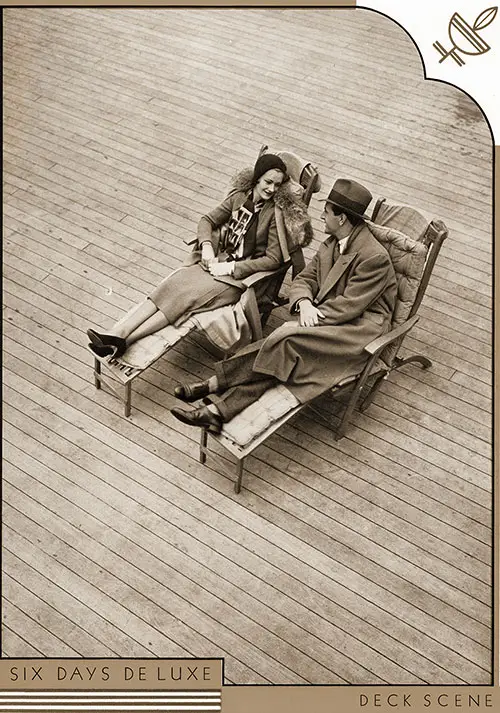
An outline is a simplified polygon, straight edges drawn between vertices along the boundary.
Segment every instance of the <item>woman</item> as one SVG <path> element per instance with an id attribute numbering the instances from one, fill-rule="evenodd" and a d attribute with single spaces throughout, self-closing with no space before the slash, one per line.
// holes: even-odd
<path id="1" fill-rule="evenodd" d="M 290 236 L 292 244 L 306 245 L 313 235 L 304 204 L 287 189 L 288 176 L 286 166 L 279 156 L 266 153 L 259 157 L 253 169 L 241 172 L 236 178 L 234 188 L 220 205 L 200 220 L 197 232 L 197 247 L 188 259 L 185 266 L 175 271 L 161 282 L 156 289 L 125 318 L 116 323 L 109 333 L 101 334 L 92 329 L 87 330 L 91 349 L 101 357 L 111 355 L 119 358 L 132 343 L 171 324 L 177 326 L 194 314 L 237 303 L 245 287 L 241 281 L 253 273 L 278 269 L 284 262 L 276 221 L 275 204 L 281 204 L 288 229 L 290 224 L 285 215 L 287 211 L 294 214 L 293 224 L 299 234 Z"/>

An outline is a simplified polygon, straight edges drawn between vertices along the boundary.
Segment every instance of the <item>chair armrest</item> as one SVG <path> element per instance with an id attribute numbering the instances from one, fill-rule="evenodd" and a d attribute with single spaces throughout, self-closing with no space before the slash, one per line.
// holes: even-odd
<path id="1" fill-rule="evenodd" d="M 247 288 L 252 286 L 276 274 L 276 270 L 271 270 L 269 271 L 260 271 L 252 274 L 245 278 L 241 281 Z"/>
<path id="2" fill-rule="evenodd" d="M 373 356 L 381 352 L 385 347 L 411 330 L 419 320 L 419 316 L 415 315 L 401 325 L 387 333 L 375 339 L 364 348 L 366 352 L 367 352 Z"/>

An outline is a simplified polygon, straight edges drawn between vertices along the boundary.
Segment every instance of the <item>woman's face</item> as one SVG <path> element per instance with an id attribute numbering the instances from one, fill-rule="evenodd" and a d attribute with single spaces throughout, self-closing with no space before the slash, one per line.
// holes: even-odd
<path id="1" fill-rule="evenodd" d="M 253 194 L 254 202 L 261 200 L 267 201 L 273 197 L 276 191 L 283 182 L 284 178 L 284 174 L 279 169 L 271 169 L 262 175 L 255 186 Z"/>

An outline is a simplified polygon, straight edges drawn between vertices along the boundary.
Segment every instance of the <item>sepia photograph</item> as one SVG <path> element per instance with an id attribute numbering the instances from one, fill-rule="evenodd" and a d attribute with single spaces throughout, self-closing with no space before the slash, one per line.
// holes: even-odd
<path id="1" fill-rule="evenodd" d="M 493 139 L 487 119 L 472 97 L 450 83 L 427 79 L 419 49 L 404 28 L 380 12 L 357 7 L 3 7 L 3 391 L 2 658 L 223 658 L 225 685 L 493 685 L 492 321 Z"/>

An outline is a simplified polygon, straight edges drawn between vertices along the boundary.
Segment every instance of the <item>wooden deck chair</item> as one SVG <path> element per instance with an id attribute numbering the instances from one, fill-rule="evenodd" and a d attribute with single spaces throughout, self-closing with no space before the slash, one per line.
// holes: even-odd
<path id="1" fill-rule="evenodd" d="M 363 410 L 371 403 L 382 382 L 393 371 L 413 362 L 426 369 L 431 366 L 430 360 L 421 354 L 403 358 L 398 355 L 404 337 L 415 325 L 419 319 L 417 312 L 425 292 L 441 247 L 448 234 L 445 224 L 441 221 L 429 221 L 416 210 L 408 206 L 393 206 L 380 199 L 375 206 L 372 217 L 376 222 L 367 222 L 368 227 L 389 252 L 396 272 L 398 291 L 391 331 L 373 341 L 365 347 L 368 359 L 362 370 L 345 378 L 325 392 L 335 397 L 350 391 L 350 397 L 335 435 L 337 440 L 345 435 L 348 424 L 357 405 Z M 240 493 L 245 457 L 304 407 L 314 407 L 313 404 L 300 404 L 283 383 L 267 392 L 224 426 L 220 435 L 213 435 L 202 429 L 200 445 L 200 462 L 205 463 L 208 447 L 208 434 L 237 459 L 235 491 Z"/>
<path id="2" fill-rule="evenodd" d="M 305 266 L 301 247 L 290 255 L 286 247 L 286 240 L 282 238 L 281 242 L 286 262 L 279 270 L 255 273 L 242 281 L 247 288 L 238 304 L 196 315 L 178 327 L 170 325 L 132 345 L 122 357 L 98 357 L 92 352 L 94 359 L 94 384 L 98 390 L 105 384 L 124 404 L 124 413 L 126 417 L 130 416 L 132 401 L 132 383 L 185 336 L 194 332 L 203 333 L 219 353 L 229 353 L 241 345 L 262 338 L 262 327 L 272 309 L 280 304 L 278 294 L 286 272 L 292 267 L 294 277 Z M 295 183 L 303 201 L 308 205 L 313 193 L 320 190 L 321 182 L 316 167 L 292 152 L 281 151 L 280 155 L 286 164 L 291 178 Z M 254 289 L 261 284 L 265 285 L 265 299 L 259 312 Z M 183 241 L 190 246 L 196 244 L 196 238 Z M 266 152 L 268 147 L 264 144 L 259 151 L 259 156 Z M 284 223 L 279 234 L 285 235 Z"/>

